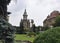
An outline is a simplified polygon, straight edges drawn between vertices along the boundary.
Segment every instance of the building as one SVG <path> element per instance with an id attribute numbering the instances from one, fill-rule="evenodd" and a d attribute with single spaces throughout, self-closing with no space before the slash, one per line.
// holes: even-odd
<path id="1" fill-rule="evenodd" d="M 43 26 L 46 27 L 44 26 L 52 27 L 55 22 L 56 17 L 59 16 L 60 16 L 60 15 L 59 11 L 54 11 L 49 15 L 47 17 L 43 22 Z"/>
<path id="2" fill-rule="evenodd" d="M 30 30 L 30 22 L 28 18 L 27 19 L 28 16 L 25 8 L 25 11 L 23 15 L 23 19 L 21 19 L 20 26 L 22 27 L 23 26 L 24 31 L 27 32 Z"/>

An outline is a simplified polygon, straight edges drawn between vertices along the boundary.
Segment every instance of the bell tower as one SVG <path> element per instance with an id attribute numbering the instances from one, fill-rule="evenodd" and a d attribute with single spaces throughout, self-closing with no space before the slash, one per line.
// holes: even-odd
<path id="1" fill-rule="evenodd" d="M 23 15 L 23 19 L 26 20 L 27 20 L 27 15 L 28 17 L 26 10 L 26 8 Z"/>

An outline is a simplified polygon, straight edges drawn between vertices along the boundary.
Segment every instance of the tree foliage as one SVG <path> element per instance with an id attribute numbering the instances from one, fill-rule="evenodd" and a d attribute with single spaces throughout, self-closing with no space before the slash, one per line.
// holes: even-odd
<path id="1" fill-rule="evenodd" d="M 59 28 L 60 24 L 60 16 L 56 17 L 56 18 L 55 22 L 53 26 L 56 27 L 58 26 Z"/>
<path id="2" fill-rule="evenodd" d="M 15 32 L 15 28 L 9 23 L 3 19 L 0 19 L 0 39 L 1 39 L 8 38 L 6 37 L 13 39 L 11 38 L 15 38 L 13 37 Z"/>
<path id="3" fill-rule="evenodd" d="M 20 34 L 23 34 L 25 32 L 24 29 L 23 23 L 20 23 Z"/>
<path id="4" fill-rule="evenodd" d="M 42 33 L 35 39 L 33 43 L 60 43 L 60 27 L 55 27 L 57 28 L 50 29 Z"/>
<path id="5" fill-rule="evenodd" d="M 34 23 L 32 27 L 33 32 L 36 32 L 36 29 L 35 31 L 36 27 Z"/>

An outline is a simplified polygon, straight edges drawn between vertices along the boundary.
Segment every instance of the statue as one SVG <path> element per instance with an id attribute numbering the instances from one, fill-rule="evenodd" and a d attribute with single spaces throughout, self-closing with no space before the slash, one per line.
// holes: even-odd
<path id="1" fill-rule="evenodd" d="M 9 13 L 10 15 L 10 12 L 7 12 L 7 4 L 8 6 L 11 0 L 0 0 L 0 40 L 4 40 L 3 43 L 14 43 L 14 37 L 15 29 L 9 22 L 8 24 L 7 17 Z"/>

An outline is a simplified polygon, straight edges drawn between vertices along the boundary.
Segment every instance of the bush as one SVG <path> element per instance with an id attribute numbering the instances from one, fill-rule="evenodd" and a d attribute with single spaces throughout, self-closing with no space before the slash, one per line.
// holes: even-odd
<path id="1" fill-rule="evenodd" d="M 60 43 L 60 27 L 55 27 L 57 28 L 50 29 L 42 33 L 35 39 L 33 43 Z"/>
<path id="2" fill-rule="evenodd" d="M 60 16 L 57 16 L 54 24 L 52 25 L 55 27 L 60 27 Z"/>
<path id="3" fill-rule="evenodd" d="M 27 35 L 31 37 L 34 36 L 36 36 L 36 33 L 33 32 L 29 32 Z"/>

